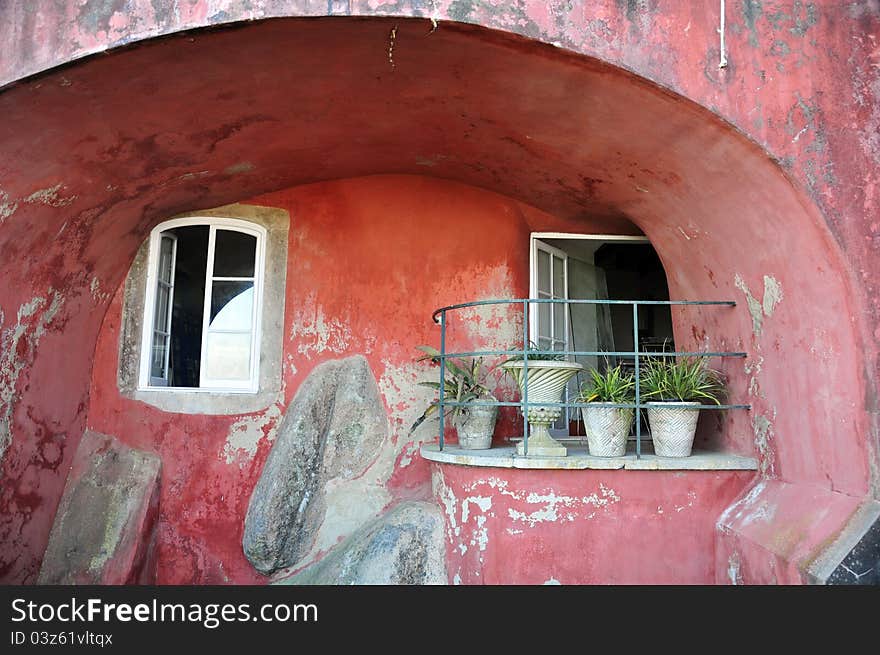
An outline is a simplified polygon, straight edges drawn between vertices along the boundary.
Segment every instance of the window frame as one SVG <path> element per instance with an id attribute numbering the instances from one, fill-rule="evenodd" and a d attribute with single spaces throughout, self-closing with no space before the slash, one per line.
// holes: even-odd
<path id="1" fill-rule="evenodd" d="M 205 217 L 194 216 L 168 220 L 156 226 L 150 233 L 148 250 L 146 284 L 144 297 L 142 334 L 139 347 L 140 364 L 137 391 L 191 393 L 206 393 L 255 394 L 259 392 L 263 302 L 265 275 L 267 229 L 261 225 L 244 220 L 224 217 Z M 159 271 L 159 258 L 162 232 L 188 226 L 208 226 L 209 230 L 206 275 L 206 283 L 203 312 L 210 302 L 216 230 L 229 230 L 247 234 L 256 237 L 254 280 L 254 301 L 252 309 L 251 356 L 250 378 L 245 382 L 234 380 L 208 380 L 209 386 L 201 386 L 206 379 L 200 370 L 200 387 L 157 386 L 150 383 L 150 363 L 152 355 L 152 336 Z M 204 363 L 204 352 L 209 326 L 205 319 L 202 326 L 202 349 L 200 355 Z"/>
<path id="2" fill-rule="evenodd" d="M 166 316 L 164 330 L 158 330 L 152 319 L 151 321 L 149 343 L 150 350 L 147 365 L 148 373 L 147 378 L 151 387 L 167 387 L 169 368 L 172 313 L 174 297 L 177 242 L 177 236 L 172 234 L 165 235 L 163 231 L 158 238 L 156 273 L 154 291 L 153 313 L 155 317 L 156 305 L 155 296 L 163 284 L 168 290 Z M 166 339 L 165 352 L 162 371 L 164 375 L 160 377 L 154 376 L 152 368 L 153 349 L 157 332 L 161 333 Z M 171 244 L 171 264 L 169 280 L 163 280 L 159 268 L 162 262 L 162 243 L 167 239 Z"/>

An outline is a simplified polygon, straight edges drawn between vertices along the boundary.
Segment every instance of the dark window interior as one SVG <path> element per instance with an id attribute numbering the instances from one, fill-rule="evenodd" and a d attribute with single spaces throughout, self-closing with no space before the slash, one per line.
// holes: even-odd
<path id="1" fill-rule="evenodd" d="M 605 270 L 608 298 L 627 300 L 670 300 L 665 271 L 655 249 L 649 244 L 605 243 L 595 253 L 595 265 Z M 639 327 L 638 332 L 641 350 L 661 350 L 665 344 L 665 350 L 673 350 L 673 333 L 670 307 L 666 305 L 654 306 L 639 306 Z M 633 326 L 632 307 L 623 305 L 610 305 L 615 347 L 619 350 L 629 351 L 633 349 Z"/>
<path id="2" fill-rule="evenodd" d="M 200 379 L 201 344 L 209 230 L 209 226 L 186 226 L 169 231 L 178 237 L 177 248 L 171 330 L 171 348 L 169 366 L 169 385 L 175 387 L 198 387 Z"/>

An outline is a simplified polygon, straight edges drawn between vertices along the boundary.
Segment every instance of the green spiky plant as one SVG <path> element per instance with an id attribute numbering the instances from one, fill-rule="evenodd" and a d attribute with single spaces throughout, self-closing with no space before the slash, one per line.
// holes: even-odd
<path id="1" fill-rule="evenodd" d="M 444 389 L 444 400 L 462 403 L 480 400 L 494 401 L 486 380 L 489 371 L 481 358 L 461 360 L 446 359 L 446 369 Z M 426 420 L 439 413 L 439 397 L 430 403 L 423 413 L 413 424 L 410 429 L 410 434 Z M 426 354 L 415 361 L 429 360 L 439 365 L 440 352 L 429 346 L 418 346 L 417 348 Z M 451 416 L 453 420 L 464 418 L 468 413 L 468 407 L 456 405 L 445 408 L 445 416 Z M 417 384 L 440 391 L 441 382 L 424 381 Z"/>
<path id="2" fill-rule="evenodd" d="M 724 394 L 723 376 L 719 371 L 709 368 L 704 358 L 696 357 L 681 357 L 677 359 L 652 357 L 645 363 L 640 372 L 640 393 L 643 398 L 664 402 L 695 402 L 720 404 Z"/>
<path id="3" fill-rule="evenodd" d="M 537 344 L 529 340 L 529 344 L 527 350 L 529 361 L 564 361 L 564 355 L 555 353 L 536 352 L 540 350 Z M 504 363 L 516 361 L 523 361 L 525 357 L 523 353 L 519 353 L 507 359 Z M 509 349 L 514 351 L 514 348 Z"/>
<path id="4" fill-rule="evenodd" d="M 579 403 L 602 402 L 619 404 L 631 402 L 635 399 L 635 383 L 634 374 L 623 372 L 622 367 L 619 363 L 616 367 L 608 367 L 603 373 L 594 368 L 589 371 L 590 379 L 581 386 L 577 399 Z"/>

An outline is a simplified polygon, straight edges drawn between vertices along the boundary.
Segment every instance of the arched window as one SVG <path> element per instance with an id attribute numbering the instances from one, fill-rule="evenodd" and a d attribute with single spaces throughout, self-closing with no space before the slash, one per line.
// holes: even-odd
<path id="1" fill-rule="evenodd" d="M 150 235 L 139 383 L 139 389 L 219 390 L 233 392 L 258 392 L 260 328 L 266 231 L 262 226 L 229 218 L 180 218 L 161 223 Z"/>

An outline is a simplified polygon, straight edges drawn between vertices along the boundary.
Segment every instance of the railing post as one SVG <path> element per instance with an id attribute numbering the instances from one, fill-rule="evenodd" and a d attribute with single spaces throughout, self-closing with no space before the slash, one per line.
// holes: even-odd
<path id="1" fill-rule="evenodd" d="M 635 387 L 635 406 L 636 444 L 636 457 L 640 460 L 641 452 L 641 414 L 640 391 L 640 366 L 638 332 L 638 303 L 633 301 L 633 313 L 634 363 L 635 369 L 634 373 Z"/>
<path id="2" fill-rule="evenodd" d="M 446 348 L 446 310 L 441 311 L 441 319 L 440 323 L 441 327 L 440 370 L 440 378 L 439 400 L 438 404 L 439 410 L 439 449 L 441 452 L 444 448 L 445 430 L 445 415 L 444 394 L 445 390 Z"/>
<path id="3" fill-rule="evenodd" d="M 523 426 L 524 430 L 523 441 L 523 452 L 524 456 L 528 456 L 528 433 L 529 429 L 528 414 L 528 349 L 529 341 L 528 337 L 529 333 L 529 300 L 523 300 L 523 395 L 522 399 L 523 407 Z"/>

